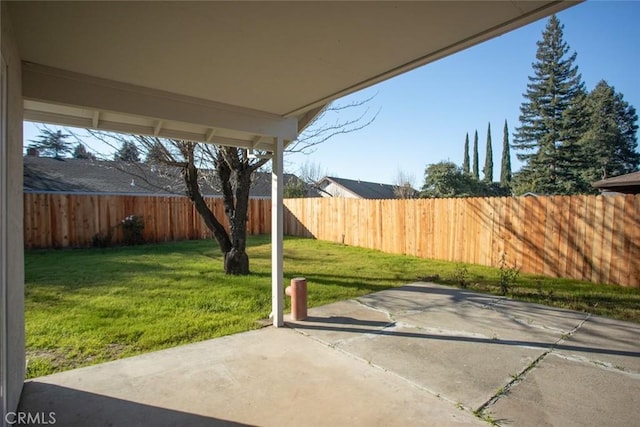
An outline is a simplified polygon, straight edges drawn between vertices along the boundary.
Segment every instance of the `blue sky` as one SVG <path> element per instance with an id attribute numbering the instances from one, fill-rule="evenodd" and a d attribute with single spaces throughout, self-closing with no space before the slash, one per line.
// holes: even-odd
<path id="1" fill-rule="evenodd" d="M 321 145 L 311 155 L 289 155 L 286 161 L 286 170 L 295 174 L 303 163 L 312 162 L 332 176 L 378 182 L 394 183 L 399 170 L 415 178 L 414 186 L 421 187 L 425 166 L 445 159 L 462 164 L 464 138 L 468 131 L 472 143 L 474 130 L 479 133 L 480 170 L 484 166 L 487 126 L 491 122 L 495 181 L 499 178 L 504 120 L 508 121 L 511 141 L 514 129 L 518 126 L 519 110 L 535 58 L 536 42 L 540 39 L 547 20 L 545 19 L 344 98 L 339 103 L 357 102 L 376 94 L 369 104 L 370 111 L 380 111 L 374 123 L 358 132 L 337 136 Z M 577 64 L 589 91 L 603 78 L 624 96 L 626 101 L 640 110 L 640 1 L 592 1 L 577 5 L 556 15 L 564 26 L 564 39 L 577 54 Z M 39 132 L 33 124 L 25 123 L 25 144 Z M 514 171 L 521 167 L 512 151 L 512 163 Z M 350 113 L 361 114 L 362 110 Z"/>
<path id="2" fill-rule="evenodd" d="M 288 168 L 294 172 L 299 164 L 309 161 L 317 163 L 331 175 L 376 182 L 394 183 L 399 170 L 414 176 L 416 187 L 423 185 L 425 165 L 448 159 L 461 166 L 465 133 L 469 132 L 472 145 L 474 131 L 478 130 L 479 142 L 480 171 L 484 165 L 487 127 L 491 122 L 494 166 L 494 180 L 499 180 L 504 120 L 508 121 L 511 142 L 514 129 L 518 124 L 519 110 L 535 57 L 537 45 L 548 20 L 544 19 L 342 99 L 342 103 L 364 99 L 377 94 L 370 104 L 372 110 L 380 110 L 375 122 L 368 127 L 355 133 L 335 137 L 321 146 L 310 156 L 289 156 Z M 625 100 L 640 110 L 640 2 L 593 2 L 581 3 L 557 15 L 564 27 L 564 39 L 577 54 L 577 64 L 589 91 L 603 78 L 625 96 Z M 521 166 L 512 151 L 512 163 L 514 171 Z"/>

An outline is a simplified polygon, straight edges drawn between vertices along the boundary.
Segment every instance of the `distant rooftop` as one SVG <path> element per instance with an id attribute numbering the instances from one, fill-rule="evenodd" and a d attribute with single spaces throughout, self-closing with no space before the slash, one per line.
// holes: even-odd
<path id="1" fill-rule="evenodd" d="M 327 187 L 329 183 L 333 183 L 345 189 L 354 195 L 354 196 L 366 199 L 394 199 L 398 198 L 395 190 L 396 186 L 388 184 L 378 183 L 356 180 L 347 179 L 327 176 L 321 180 L 318 185 L 323 189 Z"/>
<path id="2" fill-rule="evenodd" d="M 103 194 L 152 195 L 185 195 L 185 187 L 180 168 L 164 165 L 155 165 L 147 163 L 130 163 L 111 161 L 69 158 L 57 159 L 45 157 L 24 156 L 24 192 L 53 192 Z M 271 198 L 271 173 L 255 172 L 250 192 L 250 197 L 259 198 Z M 213 170 L 202 170 L 200 176 L 201 193 L 206 196 L 221 196 L 218 181 Z M 285 183 L 298 179 L 295 175 L 285 174 Z"/>
<path id="3" fill-rule="evenodd" d="M 592 186 L 603 191 L 607 191 L 631 194 L 640 194 L 640 171 L 635 172 L 611 178 L 604 179 L 593 183 Z"/>

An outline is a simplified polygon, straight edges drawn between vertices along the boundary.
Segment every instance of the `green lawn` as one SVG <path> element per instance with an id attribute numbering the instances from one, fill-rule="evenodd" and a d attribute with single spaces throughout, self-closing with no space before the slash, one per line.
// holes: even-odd
<path id="1" fill-rule="evenodd" d="M 25 252 L 26 321 L 28 376 L 33 377 L 159 349 L 258 328 L 257 320 L 266 318 L 271 310 L 270 237 L 250 237 L 251 277 L 236 277 L 223 275 L 221 254 L 213 241 L 194 241 L 118 248 L 30 251 Z M 292 277 L 305 276 L 309 284 L 309 306 L 316 306 L 414 282 L 418 277 L 439 276 L 436 282 L 455 285 L 462 270 L 466 269 L 470 289 L 498 293 L 499 270 L 478 266 L 443 262 L 389 254 L 308 239 L 286 238 L 285 243 L 285 286 Z M 640 323 L 640 290 L 568 280 L 521 275 L 509 297 L 586 311 Z"/>

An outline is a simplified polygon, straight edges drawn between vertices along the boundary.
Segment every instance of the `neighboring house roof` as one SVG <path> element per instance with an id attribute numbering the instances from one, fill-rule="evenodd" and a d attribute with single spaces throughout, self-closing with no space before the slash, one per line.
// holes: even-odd
<path id="1" fill-rule="evenodd" d="M 185 188 L 180 169 L 176 167 L 143 163 L 128 163 L 112 161 L 66 158 L 58 159 L 44 157 L 24 156 L 24 192 L 58 192 L 142 195 L 185 195 Z M 260 198 L 271 198 L 271 174 L 257 171 L 254 175 L 249 197 Z M 202 194 L 206 196 L 221 196 L 217 178 L 212 170 L 200 170 L 200 185 Z M 298 179 L 295 175 L 285 174 L 284 184 Z"/>
<path id="2" fill-rule="evenodd" d="M 602 191 L 606 191 L 629 194 L 640 194 L 640 171 L 635 172 L 611 178 L 601 180 L 593 183 L 592 186 Z"/>
<path id="3" fill-rule="evenodd" d="M 367 199 L 394 199 L 398 198 L 395 190 L 396 186 L 388 184 L 376 183 L 357 180 L 353 180 L 334 177 L 325 177 L 318 182 L 318 187 L 323 190 L 331 183 L 333 183 L 341 187 L 351 193 L 356 197 Z"/>

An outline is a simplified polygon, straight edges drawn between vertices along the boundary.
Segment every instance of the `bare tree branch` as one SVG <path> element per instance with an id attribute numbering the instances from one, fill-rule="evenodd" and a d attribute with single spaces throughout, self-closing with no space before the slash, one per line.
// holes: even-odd
<path id="1" fill-rule="evenodd" d="M 331 138 L 338 135 L 352 133 L 367 127 L 375 121 L 380 112 L 380 108 L 372 115 L 368 107 L 356 117 L 348 120 L 341 120 L 337 119 L 331 123 L 326 123 L 328 114 L 343 112 L 347 110 L 353 110 L 365 106 L 374 99 L 376 94 L 366 99 L 360 101 L 356 101 L 341 105 L 341 104 L 332 103 L 313 119 L 304 131 L 286 149 L 286 153 L 298 153 L 309 154 L 314 151 L 314 147 L 327 141 Z"/>

